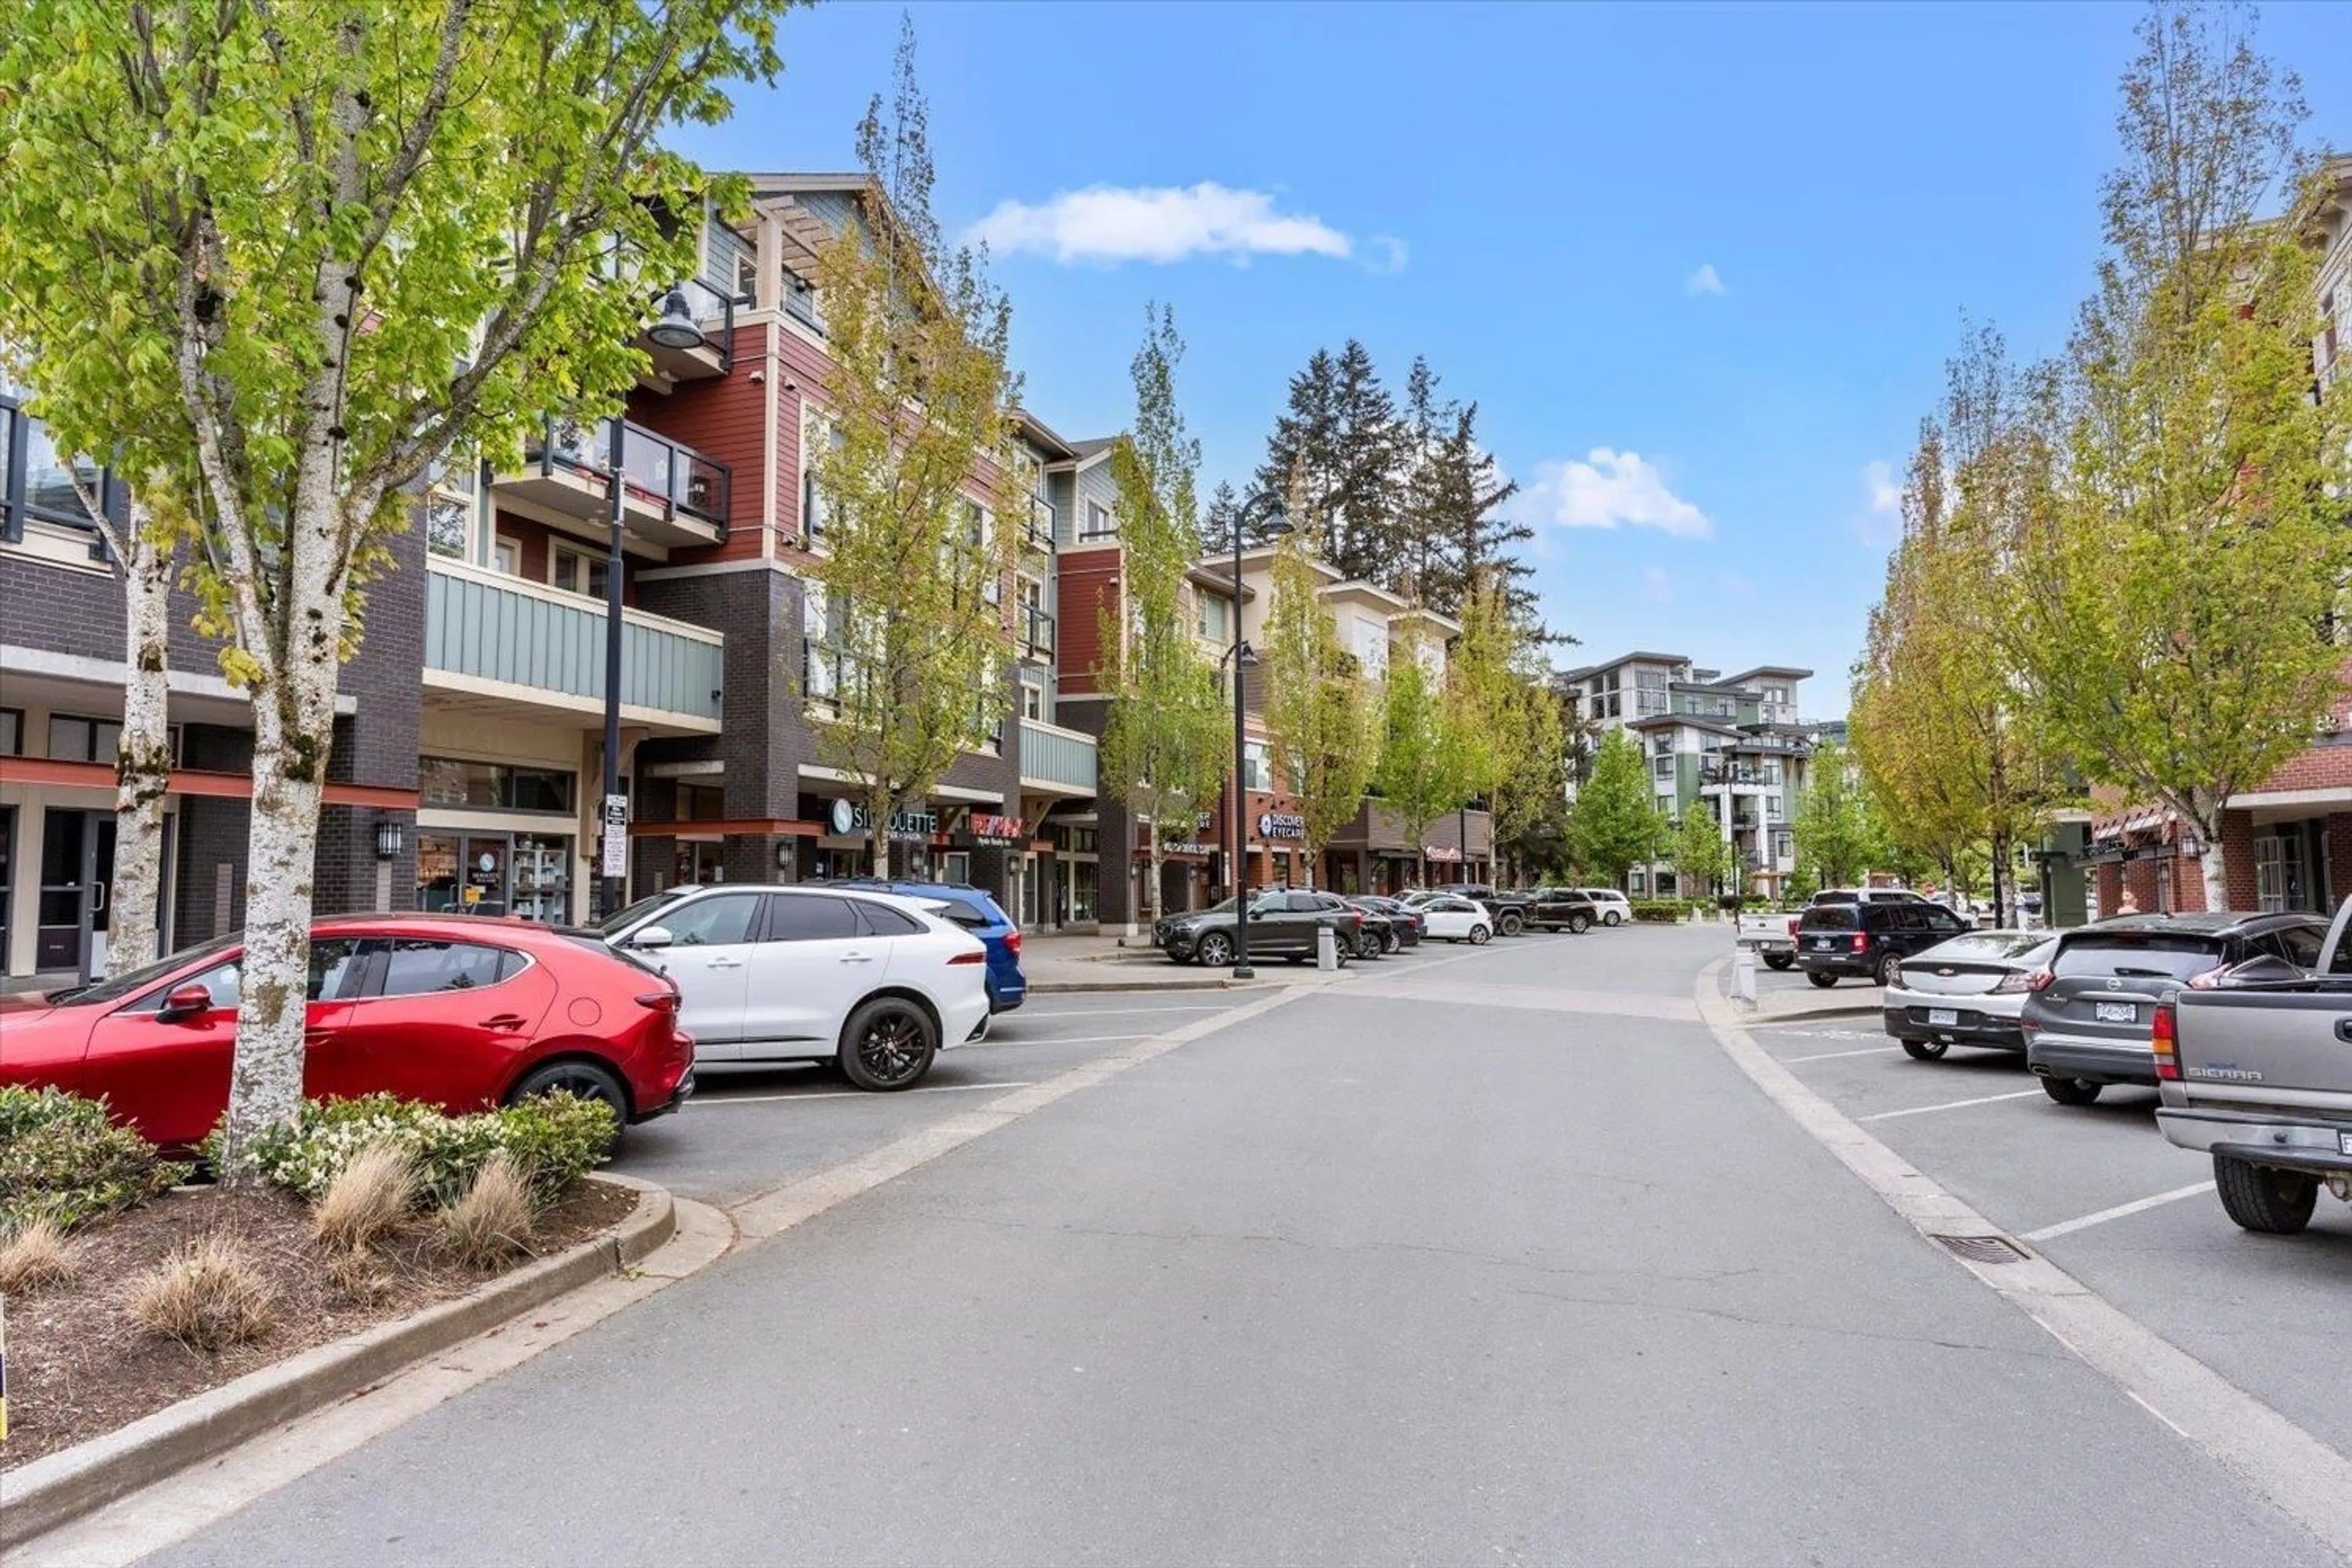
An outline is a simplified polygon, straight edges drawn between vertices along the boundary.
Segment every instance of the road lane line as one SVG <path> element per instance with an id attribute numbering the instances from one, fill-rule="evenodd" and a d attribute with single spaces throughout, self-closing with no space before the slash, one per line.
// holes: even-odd
<path id="1" fill-rule="evenodd" d="M 1892 1041 L 1867 1047 L 1819 1053 L 1780 1059 L 1785 1066 L 1831 1059 L 1885 1054 L 1895 1048 Z"/>
<path id="2" fill-rule="evenodd" d="M 813 1100 L 841 1098 L 887 1101 L 892 1095 L 859 1089 L 796 1093 L 784 1092 L 767 1094 L 698 1097 L 688 1102 L 690 1108 L 790 1100 Z M 966 1084 L 927 1086 L 897 1092 L 902 1095 L 971 1091 L 995 1089 L 1031 1088 L 1036 1080 L 1014 1080 Z"/>
<path id="3" fill-rule="evenodd" d="M 2215 1183 L 2210 1180 L 2178 1188 L 2023 1234 L 2019 1239 L 2036 1243 L 2072 1234 L 2188 1198 L 2214 1192 Z"/>
<path id="4" fill-rule="evenodd" d="M 2040 1089 L 2034 1089 L 1995 1095 L 1974 1098 L 1932 1105 L 1891 1110 L 1861 1117 L 1855 1120 L 1864 1123 L 1937 1112 L 2037 1096 L 2044 1093 Z"/>
<path id="5" fill-rule="evenodd" d="M 1931 1241 L 1937 1236 L 2000 1236 L 2000 1228 L 1846 1115 L 1759 1045 L 1717 988 L 1727 959 L 1717 959 L 1702 971 L 1693 994 L 1697 1008 L 1728 1057 L 1772 1101 L 1944 1256 L 2000 1296 L 2269 1505 L 2297 1522 L 2339 1555 L 2352 1560 L 2352 1459 L 2166 1339 L 2041 1254 L 2030 1252 L 2011 1263 L 1981 1263 L 1959 1257 Z"/>
<path id="6" fill-rule="evenodd" d="M 1057 1044 L 1113 1043 L 1150 1037 L 1144 1034 L 1122 1034 L 1093 1037 L 1027 1036 L 993 1036 L 985 1041 L 972 1042 L 958 1049 L 970 1050 L 996 1046 L 1037 1046 Z"/>

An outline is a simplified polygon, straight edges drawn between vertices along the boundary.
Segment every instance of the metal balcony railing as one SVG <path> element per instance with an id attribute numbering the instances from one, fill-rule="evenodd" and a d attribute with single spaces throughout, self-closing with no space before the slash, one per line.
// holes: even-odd
<path id="1" fill-rule="evenodd" d="M 623 423 L 622 470 L 627 489 L 673 517 L 681 513 L 712 524 L 725 536 L 731 487 L 731 471 L 727 464 L 633 422 Z M 543 434 L 526 441 L 525 458 L 545 476 L 560 470 L 602 481 L 612 472 L 612 420 L 585 421 L 551 417 Z"/>
<path id="2" fill-rule="evenodd" d="M 1026 548 L 1034 552 L 1051 552 L 1055 537 L 1055 512 L 1051 504 L 1041 498 L 1032 497 L 1024 534 Z"/>
<path id="3" fill-rule="evenodd" d="M 1051 658 L 1055 651 L 1055 620 L 1053 616 L 1034 607 L 1024 606 L 1022 625 L 1023 641 L 1029 653 Z"/>

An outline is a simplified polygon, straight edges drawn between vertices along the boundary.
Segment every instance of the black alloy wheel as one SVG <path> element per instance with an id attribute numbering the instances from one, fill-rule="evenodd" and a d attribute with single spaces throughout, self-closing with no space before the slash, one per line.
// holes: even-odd
<path id="1" fill-rule="evenodd" d="M 1592 922 L 1591 917 L 1581 911 L 1577 911 L 1570 914 L 1567 922 L 1567 928 L 1571 934 L 1581 935 L 1590 931 Z"/>
<path id="2" fill-rule="evenodd" d="M 927 1014 L 913 1002 L 898 997 L 881 997 L 866 1002 L 853 1013 L 845 1030 L 839 1062 L 845 1076 L 858 1088 L 878 1091 L 893 1091 L 911 1087 L 928 1073 L 938 1049 L 937 1031 Z"/>
<path id="3" fill-rule="evenodd" d="M 630 1111 L 626 1090 L 617 1074 L 598 1062 L 575 1058 L 546 1063 L 520 1079 L 506 1099 L 509 1106 L 533 1097 L 562 1092 L 580 1100 L 602 1103 L 612 1109 L 616 1128 L 627 1122 Z"/>

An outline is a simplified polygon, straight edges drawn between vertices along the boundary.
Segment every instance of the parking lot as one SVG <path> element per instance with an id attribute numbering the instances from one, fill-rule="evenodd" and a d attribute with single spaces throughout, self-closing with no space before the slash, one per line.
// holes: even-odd
<path id="1" fill-rule="evenodd" d="M 2298 1237 L 2257 1237 L 2239 1230 L 2221 1211 L 2205 1156 L 2173 1147 L 2155 1130 L 2155 1091 L 2111 1087 L 2092 1108 L 2061 1108 L 2042 1092 L 2019 1056 L 1956 1048 L 1939 1062 L 1914 1062 L 1868 1018 L 1756 1026 L 1750 1033 L 1771 1055 L 1865 1129 L 2027 1246 L 2039 1251 L 2161 1334 L 2341 1451 L 2352 1452 L 2352 1208 L 2324 1194 L 2310 1230 Z M 1875 1003 L 1876 988 L 1844 981 L 1822 996 Z M 1800 975 L 1766 973 L 1763 980 L 1811 990 Z"/>
<path id="2" fill-rule="evenodd" d="M 683 1110 L 630 1131 L 613 1168 L 659 1183 L 682 1196 L 726 1207 L 856 1157 L 990 1096 L 1043 1080 L 1127 1045 L 1247 1003 L 1260 992 L 1208 990 L 1165 992 L 1139 991 L 1034 995 L 1021 1007 L 994 1018 L 988 1039 L 943 1052 L 919 1087 L 899 1093 L 870 1093 L 853 1089 L 831 1066 L 809 1065 L 754 1073 L 707 1074 Z M 1436 943 L 1364 964 L 1368 973 L 1395 976 L 1483 950 Z M 1261 975 L 1278 980 L 1293 971 L 1278 963 L 1259 965 Z M 1148 975 L 1160 973 L 1158 965 L 1138 965 Z"/>

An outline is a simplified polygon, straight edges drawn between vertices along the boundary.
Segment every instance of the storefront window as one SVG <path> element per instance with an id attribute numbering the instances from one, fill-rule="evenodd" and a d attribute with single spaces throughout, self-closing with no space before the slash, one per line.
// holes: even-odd
<path id="1" fill-rule="evenodd" d="M 420 760 L 419 787 L 423 805 L 429 806 L 568 813 L 573 809 L 575 777 L 571 773 L 447 758 L 426 757 Z"/>
<path id="2" fill-rule="evenodd" d="M 417 839 L 416 908 L 423 911 L 501 915 L 511 913 L 552 924 L 571 919 L 569 879 L 573 840 L 570 836 L 535 835 L 422 833 Z"/>
<path id="3" fill-rule="evenodd" d="M 567 836 L 519 835 L 513 845 L 514 878 L 511 911 L 527 919 L 551 923 L 562 923 L 569 918 L 569 878 L 572 839 Z"/>
<path id="4" fill-rule="evenodd" d="M 1097 917 L 1098 865 L 1096 861 L 1087 860 L 1073 863 L 1073 889 L 1071 921 L 1077 922 L 1094 921 Z"/>

